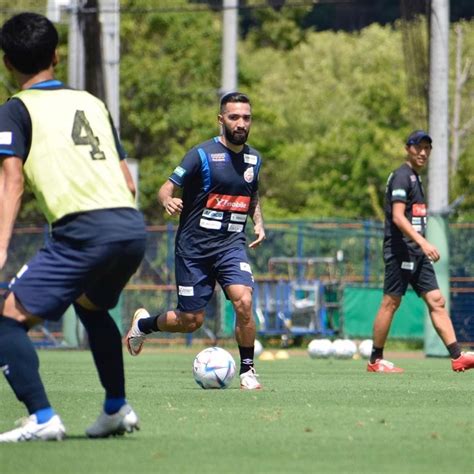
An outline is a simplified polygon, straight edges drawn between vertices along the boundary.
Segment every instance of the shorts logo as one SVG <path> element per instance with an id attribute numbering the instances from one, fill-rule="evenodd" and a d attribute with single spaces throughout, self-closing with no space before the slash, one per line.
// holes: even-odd
<path id="1" fill-rule="evenodd" d="M 227 230 L 230 232 L 242 232 L 244 228 L 245 227 L 241 224 L 234 224 L 230 223 Z"/>
<path id="2" fill-rule="evenodd" d="M 224 153 L 217 153 L 213 154 L 210 154 L 211 161 L 216 162 L 221 162 L 226 161 L 226 154 Z"/>
<path id="3" fill-rule="evenodd" d="M 247 216 L 246 214 L 231 213 L 231 215 L 230 220 L 234 222 L 246 222 Z"/>
<path id="4" fill-rule="evenodd" d="M 226 211 L 230 211 L 247 212 L 249 208 L 250 200 L 250 196 L 236 196 L 211 193 L 208 198 L 206 205 L 207 208 L 218 210 Z"/>
<path id="5" fill-rule="evenodd" d="M 252 271 L 249 263 L 245 262 L 240 262 L 240 268 L 241 270 L 252 274 Z"/>
<path id="6" fill-rule="evenodd" d="M 406 191 L 403 189 L 395 189 L 393 190 L 392 191 L 392 197 L 401 197 L 406 198 Z"/>
<path id="7" fill-rule="evenodd" d="M 223 218 L 224 213 L 221 211 L 217 211 L 206 209 L 205 209 L 202 214 L 202 216 L 208 218 L 213 219 L 222 220 Z"/>
<path id="8" fill-rule="evenodd" d="M 179 285 L 178 288 L 178 294 L 181 296 L 194 296 L 194 288 L 191 286 L 183 286 Z"/>
<path id="9" fill-rule="evenodd" d="M 0 366 L 0 372 L 1 370 L 4 374 L 5 375 L 9 375 L 9 366 L 7 363 L 6 365 Z"/>
<path id="10" fill-rule="evenodd" d="M 256 165 L 257 163 L 257 157 L 256 155 L 248 154 L 244 154 L 244 162 L 252 165 Z"/>
<path id="11" fill-rule="evenodd" d="M 221 229 L 222 225 L 222 223 L 214 220 L 200 219 L 200 224 L 199 222 L 200 227 L 202 227 L 208 229 L 217 230 Z"/>
<path id="12" fill-rule="evenodd" d="M 177 166 L 174 171 L 173 173 L 179 176 L 179 177 L 183 177 L 186 173 L 186 170 L 180 166 Z"/>
<path id="13" fill-rule="evenodd" d="M 427 215 L 427 211 L 426 206 L 424 203 L 414 203 L 412 207 L 412 215 L 422 217 Z"/>
<path id="14" fill-rule="evenodd" d="M 401 264 L 401 269 L 406 270 L 413 270 L 414 268 L 414 262 L 409 262 L 403 261 Z"/>
<path id="15" fill-rule="evenodd" d="M 21 269 L 20 269 L 16 275 L 17 280 L 18 279 L 22 277 L 21 276 L 28 270 L 28 265 L 24 264 L 26 265 L 23 265 Z"/>
<path id="16" fill-rule="evenodd" d="M 244 176 L 244 180 L 248 183 L 250 183 L 253 181 L 254 177 L 254 167 L 249 167 L 244 173 L 243 178 Z"/>
<path id="17" fill-rule="evenodd" d="M 3 145 L 11 145 L 12 143 L 12 132 L 10 131 L 3 131 L 5 132 L 0 132 L 0 144 Z"/>

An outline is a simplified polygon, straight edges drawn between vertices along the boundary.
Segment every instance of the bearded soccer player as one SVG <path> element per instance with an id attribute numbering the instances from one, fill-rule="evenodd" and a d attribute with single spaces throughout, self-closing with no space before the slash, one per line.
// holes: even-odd
<path id="1" fill-rule="evenodd" d="M 433 266 L 441 257 L 437 248 L 425 239 L 427 213 L 426 202 L 420 174 L 428 162 L 432 147 L 432 138 L 423 130 L 416 130 L 409 135 L 406 144 L 406 162 L 390 174 L 388 179 L 385 198 L 385 233 L 383 246 L 385 267 L 384 292 L 383 299 L 375 320 L 373 330 L 373 348 L 367 368 L 368 372 L 391 373 L 402 373 L 404 370 L 383 358 L 383 350 L 394 315 L 410 283 L 416 293 L 423 298 L 428 307 L 433 326 L 447 348 L 451 357 L 451 363 L 453 371 L 462 371 L 474 368 L 474 352 L 461 352 L 450 317 L 445 306 L 445 300 L 439 288 Z"/>
<path id="2" fill-rule="evenodd" d="M 197 330 L 203 324 L 206 306 L 213 294 L 216 282 L 222 287 L 227 298 L 232 302 L 236 315 L 235 334 L 241 358 L 240 373 L 240 384 L 242 389 L 251 390 L 262 388 L 254 368 L 254 347 L 256 327 L 252 311 L 252 292 L 254 282 L 245 247 L 246 243 L 245 228 L 248 215 L 253 221 L 256 238 L 248 247 L 255 248 L 264 240 L 265 234 L 258 192 L 258 178 L 261 165 L 261 158 L 259 152 L 246 144 L 252 121 L 250 101 L 247 96 L 237 91 L 226 95 L 221 99 L 218 120 L 221 127 L 221 135 L 198 145 L 189 151 L 158 192 L 158 200 L 170 216 L 180 215 L 175 251 L 175 268 L 178 303 L 177 310 L 170 310 L 152 317 L 143 307 L 136 311 L 127 339 L 128 348 L 131 355 L 138 355 L 148 334 L 157 331 L 189 333 Z M 182 197 L 176 197 L 178 188 L 182 188 Z"/>
<path id="3" fill-rule="evenodd" d="M 108 310 L 116 305 L 123 288 L 142 260 L 146 241 L 144 221 L 135 204 L 135 188 L 126 164 L 125 155 L 105 105 L 89 93 L 72 89 L 54 78 L 54 68 L 58 60 L 56 52 L 58 34 L 54 26 L 46 17 L 33 13 L 22 13 L 11 18 L 3 26 L 0 33 L 0 46 L 4 53 L 4 63 L 21 90 L 0 108 L 0 270 L 5 265 L 10 241 L 26 179 L 29 183 L 50 226 L 50 237 L 46 245 L 20 270 L 10 284 L 4 301 L 0 299 L 0 367 L 17 398 L 25 405 L 29 415 L 19 428 L 0 434 L 0 442 L 14 442 L 35 440 L 59 440 L 65 437 L 65 427 L 49 401 L 39 373 L 39 360 L 27 332 L 32 326 L 44 320 L 58 321 L 72 303 L 87 332 L 91 351 L 105 395 L 103 409 L 96 421 L 85 432 L 90 437 L 103 437 L 131 432 L 139 427 L 138 417 L 126 400 L 121 335 Z"/>

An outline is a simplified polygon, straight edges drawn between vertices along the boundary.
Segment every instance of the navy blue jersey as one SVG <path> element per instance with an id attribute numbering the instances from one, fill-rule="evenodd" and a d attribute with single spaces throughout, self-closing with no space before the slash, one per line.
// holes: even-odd
<path id="1" fill-rule="evenodd" d="M 143 217 L 135 208 L 116 208 L 114 209 L 103 209 L 67 215 L 52 225 L 52 237 L 58 239 L 65 239 L 72 242 L 95 244 L 101 244 L 105 242 L 130 240 L 144 237 L 145 231 Z M 15 156 L 26 162 L 31 148 L 32 130 L 32 122 L 28 110 L 22 101 L 13 97 L 0 107 L 0 158 Z M 55 90 L 68 89 L 63 83 L 57 80 L 51 80 L 34 84 L 33 89 Z M 121 160 L 126 158 L 126 154 L 120 143 L 117 133 L 109 115 L 110 122 L 114 137 L 118 155 Z M 46 121 L 48 110 L 45 110 Z"/>
<path id="2" fill-rule="evenodd" d="M 246 144 L 240 153 L 235 153 L 226 147 L 216 137 L 191 149 L 171 175 L 170 180 L 178 186 L 183 188 L 183 206 L 176 238 L 176 254 L 188 257 L 208 257 L 229 248 L 245 245 L 245 227 L 252 197 L 258 191 L 258 176 L 261 164 L 260 153 Z"/>
<path id="3" fill-rule="evenodd" d="M 394 202 L 403 202 L 406 204 L 405 215 L 415 230 L 419 233 L 424 236 L 426 228 L 427 211 L 421 179 L 419 175 L 406 163 L 390 174 L 387 182 L 385 198 L 385 218 L 384 241 L 384 256 L 403 255 L 409 254 L 416 255 L 423 255 L 422 250 L 417 244 L 403 234 L 401 230 L 393 223 L 392 206 Z"/>

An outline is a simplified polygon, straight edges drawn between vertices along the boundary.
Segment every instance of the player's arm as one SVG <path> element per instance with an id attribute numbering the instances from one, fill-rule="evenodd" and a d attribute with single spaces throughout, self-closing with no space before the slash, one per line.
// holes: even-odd
<path id="1" fill-rule="evenodd" d="M 15 156 L 3 158 L 2 162 L 0 178 L 0 269 L 4 267 L 7 259 L 9 245 L 13 231 L 14 224 L 16 220 L 20 207 L 24 188 L 23 163 L 21 159 Z"/>
<path id="2" fill-rule="evenodd" d="M 422 250 L 425 255 L 432 260 L 435 261 L 439 260 L 440 255 L 436 247 L 431 244 L 420 234 L 415 230 L 405 215 L 406 203 L 399 201 L 392 202 L 392 215 L 393 223 L 399 228 L 402 233 L 416 243 Z"/>
<path id="3" fill-rule="evenodd" d="M 249 248 L 254 248 L 261 244 L 261 243 L 265 238 L 265 232 L 263 218 L 258 191 L 255 191 L 251 199 L 249 210 L 249 214 L 253 221 L 254 225 L 254 231 L 257 237 L 254 241 L 249 244 Z"/>
<path id="4" fill-rule="evenodd" d="M 161 187 L 158 192 L 158 200 L 161 204 L 165 210 L 170 216 L 179 215 L 183 208 L 183 204 L 182 200 L 178 197 L 173 197 L 178 187 L 175 183 L 168 179 Z"/>
<path id="5" fill-rule="evenodd" d="M 136 197 L 136 187 L 125 159 L 121 159 L 123 160 L 120 160 L 120 165 L 123 175 L 124 175 L 127 186 L 134 197 Z"/>

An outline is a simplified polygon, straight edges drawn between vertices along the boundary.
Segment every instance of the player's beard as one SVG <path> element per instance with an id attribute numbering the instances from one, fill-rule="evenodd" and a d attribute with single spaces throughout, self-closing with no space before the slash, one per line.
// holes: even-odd
<path id="1" fill-rule="evenodd" d="M 228 128 L 224 123 L 223 125 L 224 133 L 226 140 L 233 144 L 238 146 L 240 145 L 244 145 L 246 142 L 248 137 L 249 131 L 247 130 L 237 130 L 233 131 Z"/>

